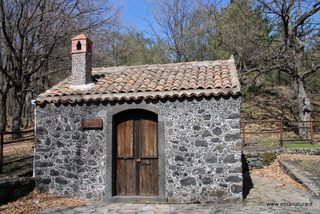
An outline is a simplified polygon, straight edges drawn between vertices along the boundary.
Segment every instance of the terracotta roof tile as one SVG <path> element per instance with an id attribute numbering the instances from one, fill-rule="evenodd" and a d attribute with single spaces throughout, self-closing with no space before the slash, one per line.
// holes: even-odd
<path id="1" fill-rule="evenodd" d="M 134 99 L 159 98 L 170 97 L 194 96 L 225 95 L 231 94 L 235 95 L 240 93 L 240 85 L 233 59 L 228 60 L 210 61 L 198 62 L 176 63 L 159 65 L 124 66 L 104 68 L 93 68 L 93 83 L 91 88 L 72 87 L 71 78 L 67 78 L 56 85 L 49 90 L 39 95 L 36 101 L 38 104 L 46 102 L 73 102 L 101 100 L 119 100 L 123 99 L 127 100 Z"/>
<path id="2" fill-rule="evenodd" d="M 73 40 L 84 39 L 88 39 L 88 37 L 86 35 L 82 33 L 82 34 L 76 36 L 71 39 Z"/>

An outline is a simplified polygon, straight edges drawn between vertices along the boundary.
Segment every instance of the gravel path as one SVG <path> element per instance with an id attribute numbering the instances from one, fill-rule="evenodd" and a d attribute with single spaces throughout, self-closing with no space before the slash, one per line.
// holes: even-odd
<path id="1" fill-rule="evenodd" d="M 247 203 L 243 203 L 234 206 L 228 205 L 222 205 L 219 207 L 225 211 L 220 213 L 234 213 L 237 209 L 243 211 L 248 208 L 243 207 L 248 205 L 256 207 L 256 212 L 250 212 L 253 213 L 259 213 L 258 210 L 263 211 L 266 202 L 277 202 L 290 199 L 290 202 L 309 202 L 308 195 L 310 195 L 302 185 L 294 180 L 282 171 L 277 160 L 267 168 L 249 172 L 253 182 L 252 187 L 248 189 L 245 201 Z M 28 195 L 10 203 L 0 206 L 0 213 L 6 214 L 19 213 L 34 213 L 41 210 L 45 210 L 51 207 L 53 211 L 59 208 L 56 207 L 65 207 L 66 211 L 69 211 L 64 213 L 80 213 L 69 207 L 81 207 L 85 205 L 85 202 L 77 198 L 69 198 L 46 193 L 42 193 L 36 190 Z M 284 154 L 277 157 L 281 159 L 298 160 L 320 160 L 320 156 Z M 294 211 L 301 211 L 299 207 L 291 207 L 288 211 L 295 213 Z M 319 213 L 319 206 L 314 206 L 310 208 L 310 213 L 318 213 L 313 211 L 315 208 Z M 212 205 L 209 210 L 218 209 L 218 205 Z M 122 205 L 119 204 L 117 209 L 121 209 Z M 98 206 L 108 206 L 105 204 L 101 204 Z M 274 209 L 279 209 L 279 207 L 275 207 Z M 130 205 L 127 205 L 123 207 L 127 207 Z M 172 204 L 173 209 L 175 209 Z"/>

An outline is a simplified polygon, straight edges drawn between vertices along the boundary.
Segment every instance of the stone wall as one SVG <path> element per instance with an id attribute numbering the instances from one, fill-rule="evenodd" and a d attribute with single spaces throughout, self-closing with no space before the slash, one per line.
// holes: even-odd
<path id="1" fill-rule="evenodd" d="M 239 123 L 239 100 L 231 98 L 227 99 L 214 99 L 208 100 L 202 97 L 201 99 L 185 100 L 183 102 L 165 103 L 163 109 L 165 117 L 166 137 L 165 156 L 166 154 L 166 188 L 169 200 L 173 202 L 206 201 L 231 201 L 242 198 L 242 186 L 241 146 Z"/>
<path id="2" fill-rule="evenodd" d="M 159 148 L 159 156 L 163 153 L 163 158 L 159 158 L 160 178 L 159 186 L 160 196 L 166 198 L 170 202 L 233 202 L 242 199 L 242 173 L 240 127 L 239 122 L 240 97 L 219 97 L 207 97 L 178 99 L 144 100 L 125 102 L 95 102 L 71 104 L 47 104 L 36 107 L 36 126 L 35 165 L 36 183 L 38 188 L 48 192 L 69 196 L 74 196 L 90 200 L 101 201 L 113 196 L 112 185 L 113 174 L 112 157 L 112 119 L 114 114 L 122 110 L 138 108 L 150 110 L 158 114 L 159 126 L 158 130 Z M 101 129 L 83 130 L 80 123 L 83 118 L 102 118 L 105 126 Z"/>
<path id="3" fill-rule="evenodd" d="M 269 165 L 278 155 L 283 154 L 294 154 L 315 155 L 320 155 L 320 148 L 315 147 L 315 148 L 310 147 L 312 148 L 286 148 L 278 149 L 263 151 L 249 151 L 251 150 L 246 151 L 246 148 L 244 148 L 243 155 L 243 163 L 244 171 L 252 170 L 257 169 L 263 168 Z M 270 156 L 273 156 L 273 158 L 270 162 Z"/>
<path id="4" fill-rule="evenodd" d="M 71 82 L 75 85 L 84 85 L 92 82 L 91 75 L 92 77 L 92 57 L 90 53 L 85 52 L 83 53 L 73 53 L 72 56 L 72 65 L 71 78 Z"/>
<path id="5" fill-rule="evenodd" d="M 92 200 L 102 200 L 105 196 L 105 180 L 109 172 L 106 171 L 106 155 L 111 146 L 106 144 L 106 132 L 104 129 L 100 130 L 82 130 L 81 123 L 82 118 L 92 118 L 99 117 L 106 121 L 106 114 L 102 107 L 93 103 L 81 103 L 79 104 L 50 104 L 43 106 L 38 106 L 36 110 L 36 123 L 35 162 L 35 167 L 36 185 L 40 190 L 56 194 L 68 196 L 75 196 Z"/>

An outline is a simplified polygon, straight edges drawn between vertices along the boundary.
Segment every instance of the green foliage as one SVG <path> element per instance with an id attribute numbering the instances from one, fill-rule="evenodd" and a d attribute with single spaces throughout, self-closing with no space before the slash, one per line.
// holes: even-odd
<path id="1" fill-rule="evenodd" d="M 270 139 L 264 138 L 266 139 L 261 139 L 258 144 L 265 147 L 271 147 L 279 145 L 279 141 L 278 140 Z"/>
<path id="2" fill-rule="evenodd" d="M 246 107 L 245 108 L 243 104 L 241 110 L 241 114 L 242 118 L 251 119 L 252 119 L 253 114 L 255 110 L 254 107 L 250 106 Z"/>
<path id="3" fill-rule="evenodd" d="M 93 63 L 95 67 L 106 66 L 134 65 L 151 64 L 155 64 L 166 63 L 170 61 L 161 45 L 161 41 L 155 41 L 149 38 L 145 38 L 142 33 L 138 32 L 134 29 L 127 29 L 123 32 L 114 32 L 110 34 L 108 44 L 103 44 L 98 48 L 97 53 L 94 58 L 94 62 Z"/>
<path id="4" fill-rule="evenodd" d="M 264 165 L 268 165 L 272 163 L 274 161 L 275 157 L 273 153 L 266 152 L 266 154 L 265 152 L 262 158 L 263 158 L 262 164 Z"/>
<path id="5" fill-rule="evenodd" d="M 320 42 L 319 35 L 315 35 L 313 36 L 309 39 L 313 41 L 309 42 L 311 43 L 310 47 L 305 51 L 304 60 L 304 64 L 306 67 L 306 69 L 311 69 L 312 67 L 312 65 L 319 64 L 320 62 Z M 307 88 L 308 90 L 316 93 L 319 92 L 320 85 L 320 81 L 314 81 L 320 79 L 320 72 L 318 71 L 319 72 L 315 72 L 307 78 L 306 77 L 306 82 Z"/>
<path id="6" fill-rule="evenodd" d="M 262 14 L 261 8 L 256 8 L 254 3 L 249 0 L 234 0 L 226 7 L 221 10 L 221 12 L 217 13 L 214 26 L 217 30 L 216 39 L 223 42 L 226 49 L 230 53 L 234 54 L 237 60 L 238 68 L 240 71 L 257 67 L 261 65 L 261 53 L 266 50 L 260 47 L 268 47 L 266 42 L 270 32 L 270 28 L 268 24 L 268 20 Z"/>
<path id="7" fill-rule="evenodd" d="M 273 86 L 286 85 L 290 85 L 292 80 L 290 76 L 289 75 L 278 70 L 272 70 L 270 71 L 259 76 L 264 80 L 264 82 L 268 83 Z"/>
<path id="8" fill-rule="evenodd" d="M 215 19 L 217 12 L 214 5 L 210 5 L 204 8 L 200 6 L 193 12 L 189 15 L 193 18 L 190 21 L 190 31 L 192 31 L 193 36 L 186 48 L 186 52 L 185 56 L 187 61 L 195 61 L 214 60 L 229 59 L 232 53 L 226 49 L 225 44 L 217 38 L 218 34 L 217 30 L 213 27 Z"/>
<path id="9" fill-rule="evenodd" d="M 285 144 L 284 147 L 285 148 L 303 148 L 316 147 L 320 147 L 320 143 L 315 143 L 314 145 L 310 144 L 305 144 L 301 143 L 293 144 L 287 143 L 289 144 Z"/>

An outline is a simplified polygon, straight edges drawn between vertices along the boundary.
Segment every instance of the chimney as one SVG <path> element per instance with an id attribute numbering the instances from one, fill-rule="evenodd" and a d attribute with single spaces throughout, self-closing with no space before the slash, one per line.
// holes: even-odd
<path id="1" fill-rule="evenodd" d="M 71 39 L 71 52 L 72 58 L 71 79 L 71 84 L 74 86 L 86 85 L 92 82 L 91 75 L 92 77 L 92 42 L 85 34 L 81 34 L 77 36 L 76 36 Z"/>

